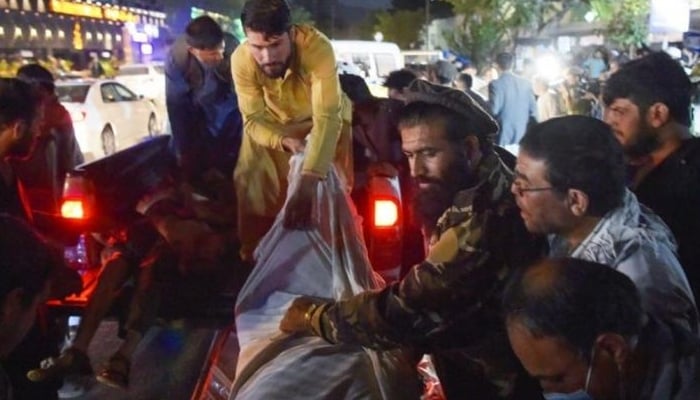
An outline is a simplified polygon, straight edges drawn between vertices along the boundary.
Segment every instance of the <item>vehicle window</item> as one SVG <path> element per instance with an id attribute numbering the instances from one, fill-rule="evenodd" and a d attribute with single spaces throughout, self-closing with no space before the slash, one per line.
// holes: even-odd
<path id="1" fill-rule="evenodd" d="M 377 75 L 383 78 L 388 76 L 390 72 L 399 69 L 395 58 L 392 54 L 388 53 L 379 53 L 375 55 L 375 60 L 377 68 Z"/>
<path id="2" fill-rule="evenodd" d="M 103 84 L 100 86 L 100 90 L 103 102 L 108 103 L 110 103 L 118 101 L 118 96 L 114 89 L 113 84 Z"/>
<path id="3" fill-rule="evenodd" d="M 148 67 L 146 66 L 124 66 L 119 69 L 117 75 L 120 76 L 143 75 L 147 75 L 148 73 Z"/>
<path id="4" fill-rule="evenodd" d="M 58 98 L 59 102 L 74 103 L 84 103 L 86 99 L 90 86 L 86 84 L 81 84 L 79 85 L 64 85 L 56 86 L 56 94 Z"/>
<path id="5" fill-rule="evenodd" d="M 138 96 L 134 93 L 122 85 L 118 84 L 113 84 L 114 88 L 121 102 L 122 101 L 134 101 L 138 99 Z"/>

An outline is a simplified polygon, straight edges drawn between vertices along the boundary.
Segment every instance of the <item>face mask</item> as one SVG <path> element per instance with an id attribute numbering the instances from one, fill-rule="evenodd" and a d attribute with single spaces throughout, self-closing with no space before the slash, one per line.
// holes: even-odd
<path id="1" fill-rule="evenodd" d="M 595 355 L 595 346 L 592 350 L 591 360 L 587 372 L 585 384 L 584 389 L 580 389 L 574 392 L 570 393 L 547 393 L 543 394 L 545 400 L 595 400 L 588 394 L 588 390 L 591 378 L 592 372 L 592 368 Z"/>
<path id="2" fill-rule="evenodd" d="M 585 390 L 581 389 L 577 391 L 570 393 L 548 393 L 543 395 L 546 400 L 593 400 Z"/>

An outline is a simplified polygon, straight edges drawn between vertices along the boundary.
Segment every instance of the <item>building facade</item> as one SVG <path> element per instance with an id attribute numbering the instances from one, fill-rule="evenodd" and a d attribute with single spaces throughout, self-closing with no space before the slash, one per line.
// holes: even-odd
<path id="1" fill-rule="evenodd" d="M 137 8 L 128 5 L 96 2 L 82 2 L 67 0 L 0 0 L 0 64 L 7 63 L 12 64 L 28 60 L 43 61 L 54 59 L 64 60 L 74 69 L 83 69 L 93 56 L 104 59 L 117 59 L 121 62 L 140 62 L 149 61 L 159 48 L 164 46 L 168 31 L 165 25 L 165 15 L 161 10 Z"/>

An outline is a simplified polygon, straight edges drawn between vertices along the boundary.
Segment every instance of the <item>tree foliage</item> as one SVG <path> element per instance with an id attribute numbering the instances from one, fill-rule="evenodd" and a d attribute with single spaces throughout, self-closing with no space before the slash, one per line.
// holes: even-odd
<path id="1" fill-rule="evenodd" d="M 315 23 L 311 14 L 308 10 L 300 6 L 296 6 L 291 9 L 291 19 L 294 24 L 305 24 L 314 25 Z"/>
<path id="2" fill-rule="evenodd" d="M 422 10 L 425 14 L 425 9 L 428 1 L 430 1 L 430 19 L 446 18 L 453 15 L 450 2 L 446 0 L 392 0 L 391 4 L 392 4 L 391 8 L 393 11 L 406 10 L 411 11 Z"/>
<path id="3" fill-rule="evenodd" d="M 610 41 L 620 46 L 635 47 L 644 42 L 648 33 L 649 0 L 444 0 L 452 6 L 457 22 L 456 28 L 442 33 L 448 44 L 453 50 L 470 56 L 477 65 L 483 65 L 500 51 L 512 49 L 520 35 L 527 32 L 532 36 L 540 32 L 549 24 L 562 18 L 571 10 L 594 10 L 606 27 L 605 33 Z M 399 3 L 417 2 L 419 0 L 394 0 L 395 6 Z"/>
<path id="4" fill-rule="evenodd" d="M 587 0 L 562 0 L 558 1 L 544 0 L 445 0 L 452 5 L 454 13 L 458 15 L 456 28 L 448 32 L 442 32 L 444 37 L 453 50 L 468 55 L 477 66 L 482 66 L 500 51 L 513 49 L 519 36 L 525 32 L 538 33 L 550 23 L 561 18 L 569 9 Z"/>
<path id="5" fill-rule="evenodd" d="M 618 0 L 614 1 L 606 0 L 590 0 L 591 7 L 602 21 L 606 24 L 606 36 L 611 42 L 624 47 L 636 47 L 645 42 L 648 32 L 648 28 L 649 0 Z"/>
<path id="6" fill-rule="evenodd" d="M 384 40 L 397 43 L 400 48 L 411 48 L 411 45 L 416 43 L 420 38 L 421 28 L 424 24 L 425 20 L 425 16 L 422 10 L 397 10 L 390 12 L 380 12 L 375 15 L 376 23 L 374 26 L 375 31 L 383 33 Z"/>

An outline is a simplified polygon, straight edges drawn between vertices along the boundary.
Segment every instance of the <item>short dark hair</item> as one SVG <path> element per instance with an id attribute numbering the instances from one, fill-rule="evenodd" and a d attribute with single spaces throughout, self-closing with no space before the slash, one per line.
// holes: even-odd
<path id="1" fill-rule="evenodd" d="M 0 127 L 19 120 L 29 125 L 35 119 L 39 106 L 39 99 L 34 89 L 27 83 L 15 78 L 0 78 Z"/>
<path id="2" fill-rule="evenodd" d="M 448 141 L 456 144 L 462 142 L 466 136 L 473 135 L 479 138 L 481 150 L 492 150 L 494 141 L 494 135 L 484 132 L 470 131 L 468 127 L 473 127 L 474 123 L 465 116 L 457 113 L 450 109 L 439 104 L 435 104 L 419 101 L 411 102 L 402 108 L 399 114 L 399 121 L 398 125 L 399 129 L 407 127 L 411 127 L 423 124 L 431 126 L 442 126 L 445 132 Z"/>
<path id="3" fill-rule="evenodd" d="M 461 73 L 457 76 L 457 80 L 461 82 L 466 88 L 471 89 L 471 88 L 473 84 L 473 78 L 470 74 L 466 73 Z"/>
<path id="4" fill-rule="evenodd" d="M 23 289 L 23 301 L 25 305 L 29 305 L 37 294 L 41 293 L 49 279 L 57 273 L 63 262 L 59 251 L 48 244 L 36 231 L 23 221 L 6 214 L 0 214 L 0 229 L 3 233 L 0 237 L 0 299 L 4 299 L 10 291 L 16 288 Z"/>
<path id="5" fill-rule="evenodd" d="M 192 20 L 186 27 L 186 41 L 189 46 L 198 49 L 213 49 L 220 45 L 224 39 L 224 34 L 222 28 L 214 19 L 207 15 L 203 15 Z"/>
<path id="6" fill-rule="evenodd" d="M 401 69 L 390 72 L 385 81 L 384 86 L 391 89 L 402 90 L 408 86 L 412 82 L 417 78 L 416 74 L 409 70 L 405 69 Z"/>
<path id="7" fill-rule="evenodd" d="M 559 193 L 564 193 L 569 189 L 579 189 L 589 196 L 588 214 L 599 217 L 622 204 L 625 191 L 625 164 L 622 147 L 607 124 L 594 118 L 583 116 L 566 116 L 552 119 L 535 125 L 528 130 L 520 141 L 520 150 L 534 158 L 545 162 L 547 169 L 547 179 Z"/>
<path id="8" fill-rule="evenodd" d="M 658 102 L 665 104 L 668 108 L 671 116 L 676 122 L 689 127 L 691 122 L 690 113 L 690 108 L 692 85 L 682 66 L 665 52 L 654 52 L 642 58 L 631 61 L 625 64 L 607 80 L 603 95 L 603 100 L 606 105 L 610 105 L 618 98 L 628 99 L 638 106 L 643 116 L 650 106 Z"/>
<path id="9" fill-rule="evenodd" d="M 365 80 L 360 76 L 352 74 L 339 74 L 339 79 L 342 91 L 348 96 L 353 103 L 358 103 L 363 101 L 370 100 L 374 98 Z"/>
<path id="10" fill-rule="evenodd" d="M 497 54 L 495 62 L 499 67 L 500 68 L 505 71 L 510 70 L 513 66 L 513 55 L 510 53 L 504 52 Z"/>
<path id="11" fill-rule="evenodd" d="M 455 78 L 458 73 L 456 66 L 452 63 L 448 61 L 444 60 L 437 60 L 431 67 L 439 83 L 443 85 L 450 84 Z"/>
<path id="12" fill-rule="evenodd" d="M 37 85 L 49 91 L 54 91 L 55 89 L 54 78 L 52 74 L 49 70 L 38 64 L 28 64 L 19 68 L 17 72 L 17 78 L 30 84 Z"/>
<path id="13" fill-rule="evenodd" d="M 278 36 L 288 31 L 292 27 L 291 16 L 291 10 L 289 5 L 286 0 L 247 0 L 243 6 L 241 14 L 241 22 L 244 29 L 262 33 L 268 36 Z"/>
<path id="14" fill-rule="evenodd" d="M 506 322 L 517 322 L 523 325 L 537 338 L 552 337 L 562 339 L 574 347 L 583 358 L 589 359 L 591 350 L 598 335 L 606 332 L 619 334 L 626 338 L 631 338 L 640 333 L 644 322 L 644 315 L 638 290 L 629 277 L 606 265 L 580 259 L 568 258 L 546 259 L 514 273 L 505 288 L 502 299 L 503 310 Z"/>

